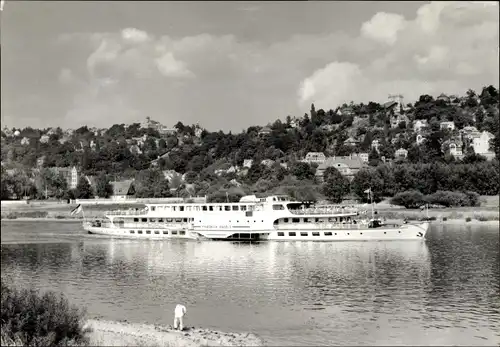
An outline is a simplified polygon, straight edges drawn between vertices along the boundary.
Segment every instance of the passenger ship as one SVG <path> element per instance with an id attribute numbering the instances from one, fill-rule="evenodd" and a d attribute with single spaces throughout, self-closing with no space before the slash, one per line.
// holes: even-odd
<path id="1" fill-rule="evenodd" d="M 425 238 L 430 223 L 388 225 L 377 219 L 363 217 L 356 209 L 327 205 L 316 205 L 311 202 L 294 201 L 287 196 L 278 195 L 259 198 L 254 195 L 243 196 L 238 203 L 165 203 L 147 204 L 143 210 L 116 211 L 106 213 L 105 221 L 84 222 L 84 228 L 88 233 L 131 238 L 152 239 L 174 238 L 202 240 L 234 240 L 245 241 L 288 240 L 321 241 L 374 240 L 421 240 Z"/>

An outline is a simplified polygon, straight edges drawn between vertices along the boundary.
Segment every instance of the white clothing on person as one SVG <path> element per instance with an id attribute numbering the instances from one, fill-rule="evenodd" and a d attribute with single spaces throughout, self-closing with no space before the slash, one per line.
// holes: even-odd
<path id="1" fill-rule="evenodd" d="M 177 304 L 174 311 L 174 329 L 177 329 L 179 326 L 179 328 L 182 332 L 183 328 L 183 317 L 186 313 L 187 311 L 185 306 L 180 304 Z"/>

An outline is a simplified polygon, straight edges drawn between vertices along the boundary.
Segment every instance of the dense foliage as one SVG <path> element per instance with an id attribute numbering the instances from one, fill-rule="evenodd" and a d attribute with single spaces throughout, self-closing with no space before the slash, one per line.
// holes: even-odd
<path id="1" fill-rule="evenodd" d="M 23 289 L 9 288 L 2 278 L 1 289 L 1 335 L 2 345 L 10 345 L 14 343 L 25 346 L 54 346 L 83 345 L 88 342 L 87 331 L 84 327 L 84 311 L 69 304 L 64 296 L 49 292 L 41 294 L 32 289 Z"/>
<path id="2" fill-rule="evenodd" d="M 470 142 L 465 141 L 462 148 L 466 156 L 458 160 L 448 153 L 449 140 L 457 137 L 465 126 L 475 126 L 478 131 L 488 131 L 495 135 L 489 146 L 498 156 L 499 142 L 499 110 L 498 89 L 488 85 L 478 94 L 470 90 L 462 97 L 434 97 L 424 94 L 413 104 L 409 104 L 399 111 L 406 119 L 394 125 L 395 110 L 376 103 L 343 105 L 327 111 L 311 106 L 311 112 L 298 119 L 287 117 L 285 121 L 276 120 L 265 133 L 261 127 L 253 126 L 240 133 L 212 132 L 178 122 L 175 126 L 177 132 L 161 135 L 155 128 L 144 128 L 138 123 L 128 125 L 116 124 L 108 129 L 90 129 L 85 126 L 70 132 L 59 129 L 18 129 L 18 136 L 11 135 L 15 129 L 2 132 L 1 158 L 2 162 L 2 198 L 29 196 L 33 198 L 56 197 L 108 197 L 112 192 L 110 180 L 135 179 L 134 188 L 138 197 L 155 197 L 205 195 L 214 201 L 232 200 L 244 194 L 279 192 L 302 198 L 312 199 L 325 198 L 337 202 L 351 193 L 367 202 L 368 196 L 363 192 L 371 187 L 375 201 L 409 190 L 416 190 L 427 196 L 439 190 L 452 191 L 471 190 L 480 194 L 499 194 L 498 160 L 488 161 L 473 152 Z M 317 167 L 300 161 L 309 152 L 322 152 L 327 156 L 338 156 L 361 152 L 369 153 L 369 167 L 358 172 L 350 182 L 334 170 L 329 171 L 321 183 L 315 175 Z M 46 169 L 53 167 L 66 167 L 76 165 L 82 175 L 96 177 L 94 186 L 90 187 L 81 179 L 76 190 L 69 192 L 63 178 Z M 419 133 L 425 137 L 423 144 L 417 145 L 414 123 L 421 120 L 428 121 L 428 128 Z M 395 153 L 400 147 L 409 151 L 406 161 L 395 158 Z M 442 121 L 453 121 L 456 127 L 453 131 L 439 129 Z M 172 170 L 178 173 L 167 180 L 162 172 Z M 371 146 L 373 139 L 379 139 L 379 148 L 376 152 Z M 242 168 L 245 159 L 254 160 L 248 169 Z M 353 137 L 359 140 L 356 144 L 346 144 L 345 140 Z M 4 169 L 16 169 L 16 174 L 7 174 Z M 394 159 L 390 166 L 383 161 L 388 159 Z"/>

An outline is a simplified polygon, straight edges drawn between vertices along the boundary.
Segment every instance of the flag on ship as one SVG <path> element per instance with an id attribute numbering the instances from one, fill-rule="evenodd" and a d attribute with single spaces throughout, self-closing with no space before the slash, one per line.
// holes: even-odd
<path id="1" fill-rule="evenodd" d="M 74 215 L 80 213 L 82 210 L 82 206 L 80 203 L 77 207 L 70 212 L 70 215 Z"/>

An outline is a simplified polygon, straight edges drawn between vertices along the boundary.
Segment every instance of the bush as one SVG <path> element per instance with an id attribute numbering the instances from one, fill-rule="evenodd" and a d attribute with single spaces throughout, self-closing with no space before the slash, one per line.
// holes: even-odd
<path id="1" fill-rule="evenodd" d="M 447 207 L 469 206 L 473 202 L 477 204 L 479 201 L 479 197 L 476 197 L 471 194 L 469 195 L 460 192 L 442 191 L 436 191 L 435 193 L 428 195 L 425 199 L 429 204 L 436 205 L 441 205 Z"/>
<path id="2" fill-rule="evenodd" d="M 2 280 L 1 287 L 1 341 L 2 345 L 45 346 L 81 345 L 89 343 L 86 334 L 90 331 L 83 327 L 84 311 L 70 305 L 64 296 L 59 296 L 52 292 L 47 292 L 42 295 L 32 289 L 25 289 L 19 290 L 7 287 Z"/>
<path id="3" fill-rule="evenodd" d="M 424 195 L 418 191 L 414 190 L 410 190 L 396 194 L 391 200 L 391 204 L 399 206 L 403 206 L 409 209 L 415 209 L 421 207 L 425 202 Z"/>
<path id="4" fill-rule="evenodd" d="M 466 217 L 465 221 L 468 222 L 470 222 L 472 220 L 471 217 Z"/>
<path id="5" fill-rule="evenodd" d="M 443 221 L 447 221 L 449 219 L 446 217 L 442 217 L 442 218 Z"/>
<path id="6" fill-rule="evenodd" d="M 471 191 L 466 191 L 463 193 L 467 196 L 468 202 L 468 206 L 474 207 L 476 206 L 480 206 L 481 202 L 480 201 L 480 195 L 475 192 Z"/>

